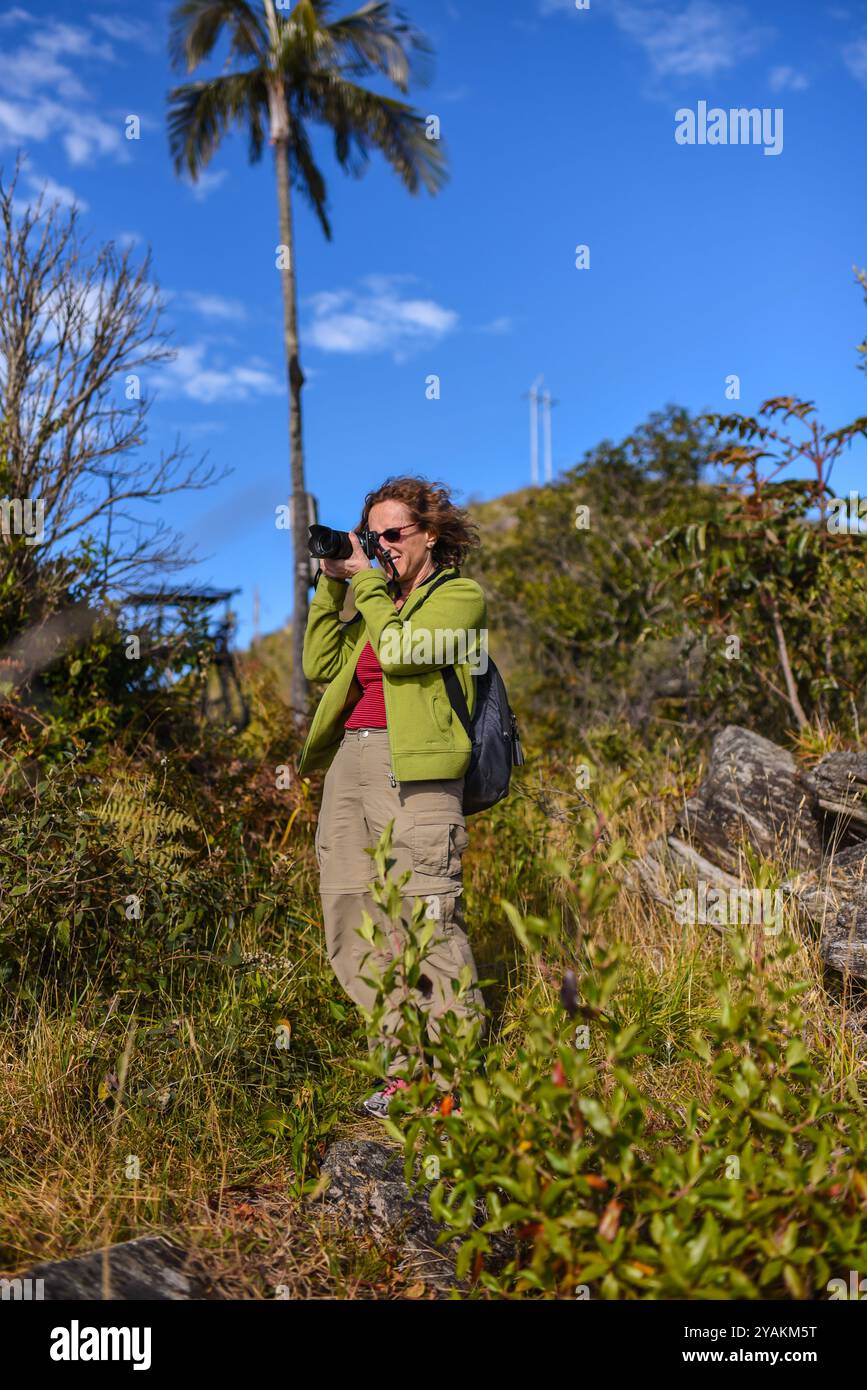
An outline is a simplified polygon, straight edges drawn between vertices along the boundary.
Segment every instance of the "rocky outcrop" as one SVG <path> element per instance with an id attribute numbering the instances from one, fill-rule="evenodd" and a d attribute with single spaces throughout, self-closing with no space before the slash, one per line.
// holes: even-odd
<path id="1" fill-rule="evenodd" d="M 867 753 L 856 751 L 842 751 L 827 754 L 816 767 L 812 780 L 815 786 L 820 808 L 836 822 L 836 829 L 845 836 L 867 840 Z"/>
<path id="2" fill-rule="evenodd" d="M 681 884 L 728 891 L 751 887 L 746 848 L 783 866 L 786 876 L 781 889 L 819 929 L 822 959 L 830 969 L 867 981 L 867 753 L 851 751 L 828 753 L 811 773 L 800 768 L 788 751 L 747 729 L 729 725 L 714 740 L 707 772 L 698 790 L 687 800 L 670 832 L 655 839 L 626 874 L 626 886 L 674 909 L 674 893 Z"/>
<path id="3" fill-rule="evenodd" d="M 804 870 L 819 867 L 822 855 L 816 788 L 799 770 L 791 754 L 765 738 L 737 726 L 727 726 L 714 740 L 709 768 L 700 789 L 686 803 L 677 821 L 684 840 L 697 846 L 708 859 L 730 873 L 739 876 L 743 867 L 743 840 L 757 852 Z"/>
<path id="4" fill-rule="evenodd" d="M 332 1144 L 321 1165 L 322 1189 L 311 1197 L 323 1216 L 346 1229 L 370 1235 L 379 1246 L 397 1249 L 397 1265 L 408 1277 L 422 1282 L 429 1288 L 446 1295 L 452 1288 L 465 1291 L 470 1281 L 457 1279 L 455 1267 L 459 1238 L 453 1236 L 438 1245 L 437 1240 L 445 1229 L 434 1221 L 430 1213 L 428 1184 L 412 1192 L 404 1180 L 403 1150 L 376 1140 L 341 1139 Z M 505 1233 L 491 1236 L 491 1251 L 486 1257 L 486 1267 L 495 1269 L 514 1252 L 514 1243 Z M 483 1204 L 479 1203 L 477 1221 L 485 1220 Z M 416 1162 L 415 1175 L 420 1173 L 422 1160 Z"/>
<path id="5" fill-rule="evenodd" d="M 456 1251 L 435 1243 L 442 1230 L 431 1218 L 427 1188 L 412 1195 L 403 1178 L 403 1151 L 378 1141 L 343 1139 L 331 1145 L 321 1165 L 322 1189 L 313 1199 L 322 1214 L 334 1220 L 339 1226 L 370 1235 L 378 1245 L 392 1244 L 400 1247 L 399 1268 L 434 1288 L 444 1292 L 457 1284 L 454 1263 Z"/>
<path id="6" fill-rule="evenodd" d="M 42 1264 L 29 1271 L 27 1276 L 32 1282 L 42 1281 L 41 1295 L 47 1301 L 145 1300 L 174 1301 L 203 1299 L 209 1297 L 201 1275 L 192 1271 L 187 1253 L 161 1236 L 145 1236 L 69 1259 Z"/>

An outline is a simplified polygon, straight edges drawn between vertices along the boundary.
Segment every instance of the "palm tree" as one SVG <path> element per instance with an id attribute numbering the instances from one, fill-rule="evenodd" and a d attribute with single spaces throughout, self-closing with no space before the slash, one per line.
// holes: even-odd
<path id="1" fill-rule="evenodd" d="M 226 68 L 221 75 L 175 87 L 169 95 L 169 141 L 176 171 L 197 179 L 230 128 L 241 127 L 248 133 L 250 162 L 260 160 L 267 130 L 273 147 L 277 182 L 283 298 L 284 342 L 288 376 L 291 489 L 293 501 L 293 662 L 291 696 L 296 722 L 306 719 L 307 686 L 301 665 L 309 585 L 306 494 L 302 444 L 301 390 L 304 382 L 299 356 L 296 266 L 290 185 L 301 191 L 311 205 L 328 241 L 331 237 L 325 180 L 313 157 L 308 127 L 317 122 L 333 130 L 335 155 L 342 169 L 358 176 L 365 170 L 372 150 L 379 150 L 412 194 L 423 184 L 433 194 L 446 178 L 442 145 L 428 138 L 425 118 L 406 103 L 356 85 L 356 78 L 382 74 L 402 92 L 408 91 L 412 54 L 429 55 L 429 45 L 389 0 L 370 0 L 344 18 L 330 19 L 334 0 L 299 0 L 285 16 L 268 0 L 180 0 L 171 17 L 170 53 L 175 67 L 190 72 L 211 55 L 224 34 L 230 43 Z"/>

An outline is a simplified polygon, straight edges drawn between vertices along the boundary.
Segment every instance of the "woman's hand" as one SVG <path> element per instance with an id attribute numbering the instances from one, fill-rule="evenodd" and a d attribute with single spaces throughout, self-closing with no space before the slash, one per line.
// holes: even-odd
<path id="1" fill-rule="evenodd" d="M 353 550 L 352 554 L 347 560 L 320 559 L 320 569 L 329 577 L 342 580 L 348 579 L 356 573 L 371 566 L 370 560 L 362 548 L 354 531 L 350 531 L 349 534 Z"/>

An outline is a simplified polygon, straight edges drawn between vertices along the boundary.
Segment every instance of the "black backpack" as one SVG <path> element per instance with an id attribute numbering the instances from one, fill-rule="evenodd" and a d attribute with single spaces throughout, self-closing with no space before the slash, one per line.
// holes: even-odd
<path id="1" fill-rule="evenodd" d="M 463 810 L 466 816 L 488 809 L 506 797 L 509 789 L 512 766 L 522 766 L 524 762 L 516 718 L 510 706 L 505 684 L 494 662 L 489 657 L 486 671 L 477 677 L 475 710 L 471 719 L 463 690 L 453 665 L 442 668 L 443 679 L 451 704 L 471 742 L 472 752 L 464 783 Z M 459 576 L 445 575 L 431 583 L 425 596 L 413 611 L 413 617 L 430 593 L 441 584 Z"/>

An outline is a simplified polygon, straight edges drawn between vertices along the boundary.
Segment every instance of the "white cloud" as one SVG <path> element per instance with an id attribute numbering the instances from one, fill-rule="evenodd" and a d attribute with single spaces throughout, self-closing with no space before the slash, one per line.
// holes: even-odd
<path id="1" fill-rule="evenodd" d="M 725 5 L 714 0 L 691 0 L 675 12 L 657 3 L 638 3 L 634 0 L 614 0 L 612 14 L 619 28 L 643 48 L 657 77 L 710 77 L 733 68 L 738 62 L 753 55 L 761 46 L 770 31 L 754 26 L 747 10 L 742 5 Z"/>
<path id="2" fill-rule="evenodd" d="M 27 187 L 32 195 L 32 202 L 36 202 L 41 194 L 47 204 L 57 203 L 65 207 L 77 206 L 82 212 L 86 212 L 90 205 L 71 188 L 57 182 L 49 176 L 41 176 L 32 171 L 27 171 L 23 176 Z"/>
<path id="3" fill-rule="evenodd" d="M 150 379 L 160 392 L 170 396 L 180 396 L 205 404 L 245 401 L 257 397 L 281 395 L 285 390 L 285 384 L 274 377 L 268 364 L 261 358 L 253 357 L 242 363 L 235 361 L 225 366 L 220 359 L 211 364 L 206 363 L 207 344 L 201 342 L 176 349 L 177 356 Z"/>
<path id="4" fill-rule="evenodd" d="M 155 37 L 153 31 L 146 23 L 120 15 L 91 13 L 90 20 L 93 25 L 121 44 L 132 43 L 152 49 L 155 45 Z"/>
<path id="5" fill-rule="evenodd" d="M 0 16 L 1 27 L 11 30 L 18 27 L 22 30 L 17 48 L 7 43 L 0 55 L 0 145 L 17 145 L 46 142 L 61 143 L 72 165 L 91 163 L 96 156 L 110 155 L 124 162 L 130 158 L 122 134 L 122 121 L 112 122 L 92 108 L 93 81 L 87 71 L 89 63 L 114 63 L 117 57 L 110 43 L 98 38 L 89 29 L 54 17 L 37 19 L 21 8 L 15 8 Z"/>
<path id="6" fill-rule="evenodd" d="M 198 437 L 224 433 L 226 429 L 226 422 L 209 420 L 210 421 L 183 421 L 172 425 L 172 429 L 179 434 L 186 436 Z"/>
<path id="7" fill-rule="evenodd" d="M 88 345 L 92 344 L 97 325 L 103 320 L 111 293 L 111 287 L 77 279 L 52 286 L 36 316 L 43 333 L 45 344 L 52 345 L 58 343 L 62 334 L 68 333 L 71 312 L 83 342 Z"/>
<path id="8" fill-rule="evenodd" d="M 867 84 L 867 36 L 863 36 L 844 48 L 843 55 L 845 63 L 853 77 L 860 82 Z"/>
<path id="9" fill-rule="evenodd" d="M 507 334 L 512 331 L 512 319 L 508 316 L 499 316 L 487 324 L 481 326 L 479 330 L 481 332 L 499 336 Z"/>
<path id="10" fill-rule="evenodd" d="M 183 297 L 184 302 L 195 312 L 206 318 L 219 320 L 241 322 L 247 317 L 246 307 L 239 301 L 234 300 L 215 294 L 204 294 L 193 291 L 184 291 Z"/>
<path id="11" fill-rule="evenodd" d="M 33 17 L 29 12 L 20 7 L 13 7 L 13 8 L 0 14 L 0 28 L 13 27 L 16 23 L 31 22 Z"/>
<path id="12" fill-rule="evenodd" d="M 428 299 L 411 297 L 399 288 L 414 276 L 367 276 L 360 291 L 349 290 L 327 291 L 311 296 L 307 302 L 312 308 L 313 317 L 304 335 L 304 340 L 323 351 L 347 354 L 392 352 L 398 362 L 404 360 L 410 351 L 439 341 L 457 326 L 458 314 Z"/>
<path id="13" fill-rule="evenodd" d="M 787 90 L 796 91 L 802 91 L 807 89 L 809 85 L 809 80 L 804 74 L 791 67 L 783 65 L 774 67 L 769 74 L 769 81 L 772 91 L 779 92 Z"/>
<path id="14" fill-rule="evenodd" d="M 182 176 L 182 180 L 191 191 L 196 201 L 202 202 L 213 192 L 222 185 L 227 176 L 227 170 L 211 171 L 205 170 L 200 172 L 196 181 L 192 180 L 188 173 Z"/>

